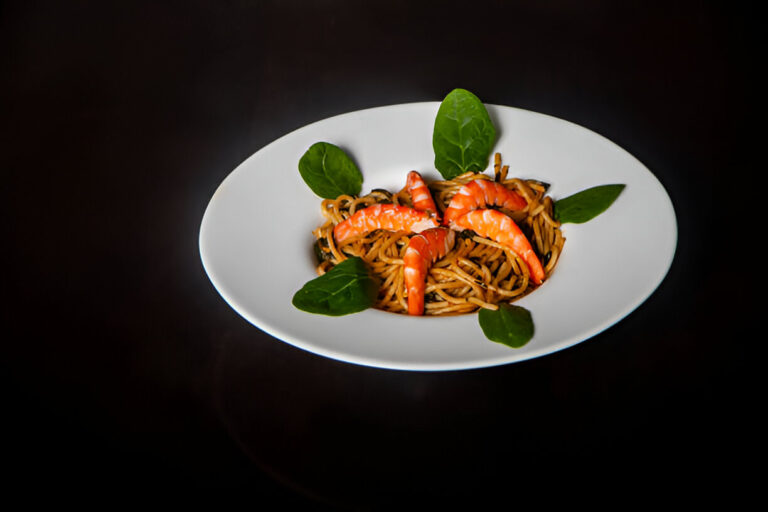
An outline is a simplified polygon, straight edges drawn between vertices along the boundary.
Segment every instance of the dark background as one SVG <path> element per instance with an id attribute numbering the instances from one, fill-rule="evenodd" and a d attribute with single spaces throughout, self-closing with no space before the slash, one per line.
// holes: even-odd
<path id="1" fill-rule="evenodd" d="M 750 71 L 764 65 L 755 13 L 750 4 L 691 2 L 354 2 L 328 1 L 136 2 L 1 2 L 0 13 L 3 306 L 2 378 L 3 466 L 13 474 L 1 486 L 34 501 L 128 500 L 159 492 L 172 500 L 235 497 L 315 508 L 379 509 L 406 504 L 470 503 L 501 495 L 509 506 L 526 494 L 542 500 L 588 500 L 620 488 L 628 501 L 672 491 L 685 501 L 726 496 L 732 501 L 756 486 L 750 466 L 757 456 L 758 377 L 749 369 L 754 338 L 747 331 L 749 279 L 762 265 L 755 225 L 745 211 L 760 163 L 749 153 L 762 142 L 748 124 L 756 107 Z M 513 365 L 458 372 L 400 372 L 356 366 L 315 356 L 272 338 L 242 320 L 218 295 L 202 270 L 197 243 L 202 214 L 217 185 L 245 158 L 287 132 L 335 114 L 381 105 L 439 100 L 455 86 L 470 89 L 486 102 L 529 109 L 573 121 L 611 139 L 642 161 L 662 182 L 675 205 L 679 232 L 677 254 L 667 277 L 652 297 L 624 320 L 590 340 L 559 353 Z"/>

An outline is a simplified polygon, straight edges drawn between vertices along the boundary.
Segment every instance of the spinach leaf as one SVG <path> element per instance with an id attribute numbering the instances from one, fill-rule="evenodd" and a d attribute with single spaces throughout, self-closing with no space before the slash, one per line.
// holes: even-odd
<path id="1" fill-rule="evenodd" d="M 332 144 L 325 142 L 317 142 L 310 147 L 301 158 L 298 165 L 299 171 L 305 182 L 316 195 L 326 199 L 334 199 L 342 194 L 353 195 L 358 195 L 361 190 L 363 179 L 361 172 L 355 164 L 343 150 Z"/>
<path id="2" fill-rule="evenodd" d="M 482 172 L 488 165 L 490 153 L 496 138 L 496 131 L 484 105 L 473 93 L 463 89 L 454 89 L 445 97 L 438 110 L 433 131 L 433 146 L 435 157 L 435 167 L 445 179 L 450 179 L 469 171 Z"/>
<path id="3" fill-rule="evenodd" d="M 486 337 L 492 341 L 507 345 L 513 348 L 520 348 L 529 342 L 534 333 L 534 327 L 530 311 L 522 307 L 500 302 L 498 310 L 480 309 L 478 316 L 480 325 Z"/>
<path id="4" fill-rule="evenodd" d="M 562 223 L 583 223 L 588 221 L 605 211 L 616 199 L 625 187 L 625 184 L 608 184 L 594 187 L 584 190 L 565 198 L 556 201 L 553 206 L 555 218 Z"/>
<path id="5" fill-rule="evenodd" d="M 312 313 L 334 316 L 339 316 L 362 311 L 372 306 L 378 294 L 378 283 L 371 275 L 364 261 L 358 257 L 352 257 L 340 263 L 323 275 L 309 281 L 293 296 L 292 303 L 298 309 Z"/>

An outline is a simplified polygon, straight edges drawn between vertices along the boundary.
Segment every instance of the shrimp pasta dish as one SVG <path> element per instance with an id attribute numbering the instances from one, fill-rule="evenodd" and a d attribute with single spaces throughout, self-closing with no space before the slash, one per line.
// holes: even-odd
<path id="1" fill-rule="evenodd" d="M 553 201 L 546 193 L 549 185 L 541 181 L 508 177 L 509 167 L 501 164 L 501 155 L 496 153 L 494 159 L 494 176 L 469 172 L 452 179 L 426 183 L 416 170 L 408 173 L 404 187 L 395 193 L 377 188 L 362 196 L 343 195 L 322 201 L 321 210 L 325 222 L 313 231 L 318 274 L 323 274 L 349 257 L 360 257 L 380 281 L 379 292 L 374 307 L 390 312 L 414 315 L 441 315 L 470 313 L 482 308 L 497 310 L 499 303 L 513 301 L 533 291 L 551 275 L 563 250 L 564 240 L 559 223 L 553 216 Z"/>

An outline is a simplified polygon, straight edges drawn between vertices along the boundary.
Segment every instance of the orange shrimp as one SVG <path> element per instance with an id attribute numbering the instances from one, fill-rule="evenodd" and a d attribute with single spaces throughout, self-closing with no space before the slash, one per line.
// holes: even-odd
<path id="1" fill-rule="evenodd" d="M 460 230 L 467 229 L 473 230 L 480 236 L 489 238 L 509 248 L 521 258 L 527 265 L 533 282 L 538 285 L 545 279 L 545 274 L 541 263 L 530 243 L 520 229 L 510 217 L 499 211 L 491 209 L 475 209 L 458 218 L 454 223 L 453 227 Z"/>
<path id="2" fill-rule="evenodd" d="M 384 229 L 392 231 L 401 231 L 418 233 L 426 229 L 439 226 L 438 222 L 427 213 L 405 206 L 390 204 L 376 204 L 354 212 L 352 216 L 336 225 L 334 229 L 334 237 L 338 245 L 350 238 L 366 234 L 377 229 Z"/>
<path id="3" fill-rule="evenodd" d="M 466 184 L 455 194 L 444 213 L 443 225 L 450 225 L 463 215 L 472 210 L 488 205 L 495 205 L 510 210 L 522 210 L 527 206 L 527 202 L 521 195 L 499 183 L 490 180 L 476 179 Z"/>
<path id="4" fill-rule="evenodd" d="M 424 311 L 424 294 L 426 286 L 426 278 L 429 266 L 435 261 L 449 252 L 454 245 L 455 237 L 455 232 L 443 227 L 439 227 L 426 230 L 410 238 L 403 260 L 404 264 L 404 280 L 408 295 L 408 314 L 413 315 L 422 315 Z"/>
<path id="5" fill-rule="evenodd" d="M 408 173 L 406 186 L 411 197 L 412 202 L 415 209 L 432 213 L 439 220 L 439 211 L 436 206 L 433 198 L 427 186 L 422 177 L 417 171 L 413 170 Z"/>

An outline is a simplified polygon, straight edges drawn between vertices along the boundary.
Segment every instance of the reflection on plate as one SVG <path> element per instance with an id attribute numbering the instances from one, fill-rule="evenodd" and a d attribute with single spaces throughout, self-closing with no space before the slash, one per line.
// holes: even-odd
<path id="1" fill-rule="evenodd" d="M 441 178 L 433 166 L 432 129 L 439 101 L 374 108 L 333 117 L 296 130 L 261 149 L 236 168 L 216 190 L 202 220 L 199 243 L 203 266 L 220 295 L 244 318 L 272 336 L 313 353 L 353 363 L 385 368 L 415 370 L 449 370 L 484 367 L 521 361 L 558 351 L 587 339 L 622 319 L 648 298 L 667 274 L 676 249 L 677 227 L 672 203 L 662 186 L 645 166 L 612 142 L 580 126 L 553 117 L 504 106 L 486 105 L 499 133 L 494 149 L 510 167 L 509 175 L 542 180 L 551 184 L 549 193 L 555 200 L 596 185 L 624 182 L 626 188 L 608 211 L 585 224 L 564 224 L 565 248 L 554 274 L 539 289 L 515 303 L 531 310 L 535 326 L 534 338 L 523 348 L 513 349 L 485 339 L 475 314 L 449 317 L 411 317 L 373 310 L 335 318 L 301 312 L 291 305 L 292 295 L 315 275 L 311 231 L 321 223 L 320 201 L 302 180 L 297 169 L 298 159 L 316 141 L 332 142 L 346 151 L 357 163 L 364 176 L 363 193 L 375 188 L 400 190 L 408 170 L 416 169 L 429 181 Z"/>

